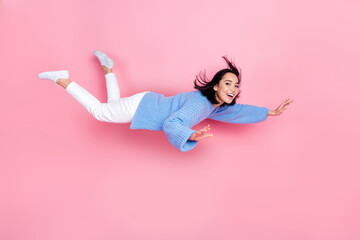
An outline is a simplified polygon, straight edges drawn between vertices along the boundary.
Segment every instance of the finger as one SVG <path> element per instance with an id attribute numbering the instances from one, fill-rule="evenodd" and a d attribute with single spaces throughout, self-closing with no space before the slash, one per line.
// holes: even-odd
<path id="1" fill-rule="evenodd" d="M 288 102 L 284 105 L 287 106 L 294 101 L 292 100 Z"/>
<path id="2" fill-rule="evenodd" d="M 199 131 L 203 132 L 206 132 L 210 130 L 210 124 L 208 125 Z"/>
<path id="3" fill-rule="evenodd" d="M 284 107 L 284 108 L 280 110 L 280 114 L 281 113 L 287 109 L 287 107 Z"/>
<path id="4" fill-rule="evenodd" d="M 199 131 L 198 131 L 194 133 L 194 138 L 198 138 L 197 137 L 202 135 L 203 133 Z"/>
<path id="5" fill-rule="evenodd" d="M 200 132 L 204 133 L 208 131 L 209 130 L 207 127 L 202 129 L 201 128 Z"/>
<path id="6" fill-rule="evenodd" d="M 201 140 L 209 137 L 211 137 L 214 135 L 210 134 L 205 134 L 197 139 Z"/>
<path id="7" fill-rule="evenodd" d="M 214 135 L 212 134 L 204 134 L 204 135 L 197 138 L 196 140 L 201 140 L 206 138 L 211 137 Z"/>
<path id="8" fill-rule="evenodd" d="M 282 102 L 279 107 L 279 108 L 283 107 L 286 103 L 287 100 L 286 100 L 282 101 Z"/>
<path id="9" fill-rule="evenodd" d="M 201 132 L 197 134 L 196 133 L 193 139 L 198 140 L 198 139 L 203 137 L 205 134 L 206 133 Z"/>
<path id="10" fill-rule="evenodd" d="M 199 135 L 199 132 L 195 132 L 190 136 L 189 140 L 193 140 L 192 141 L 196 140 Z"/>
<path id="11" fill-rule="evenodd" d="M 289 98 L 287 101 L 286 99 L 286 103 L 285 101 L 283 106 L 288 106 L 292 101 L 291 102 Z"/>

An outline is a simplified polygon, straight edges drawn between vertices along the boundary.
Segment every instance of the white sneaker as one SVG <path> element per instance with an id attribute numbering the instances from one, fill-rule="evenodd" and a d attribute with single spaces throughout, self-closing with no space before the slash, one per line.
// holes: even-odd
<path id="1" fill-rule="evenodd" d="M 59 71 L 53 71 L 43 72 L 37 75 L 41 79 L 48 79 L 56 83 L 57 79 L 62 78 L 69 79 L 69 71 L 65 70 L 61 70 Z"/>
<path id="2" fill-rule="evenodd" d="M 108 55 L 103 52 L 99 51 L 94 51 L 95 56 L 96 55 L 100 62 L 103 67 L 103 65 L 110 69 L 112 69 L 114 64 L 114 62 Z"/>

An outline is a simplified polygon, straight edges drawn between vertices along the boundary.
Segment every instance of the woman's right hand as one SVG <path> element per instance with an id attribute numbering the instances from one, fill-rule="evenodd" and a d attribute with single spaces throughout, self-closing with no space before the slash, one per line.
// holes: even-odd
<path id="1" fill-rule="evenodd" d="M 270 110 L 268 114 L 268 116 L 277 116 L 281 114 L 281 113 L 289 107 L 287 107 L 291 102 L 292 104 L 293 100 L 290 101 L 289 97 L 288 99 L 286 99 L 282 102 L 278 108 L 274 110 Z"/>
<path id="2" fill-rule="evenodd" d="M 210 124 L 208 125 L 202 129 L 194 133 L 190 136 L 189 140 L 196 141 L 198 141 L 206 138 L 214 136 L 212 135 L 214 134 L 210 134 L 206 133 L 210 130 Z"/>

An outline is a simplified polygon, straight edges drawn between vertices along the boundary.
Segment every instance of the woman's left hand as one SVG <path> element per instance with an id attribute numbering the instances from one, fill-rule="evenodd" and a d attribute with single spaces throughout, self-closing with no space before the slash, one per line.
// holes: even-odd
<path id="1" fill-rule="evenodd" d="M 198 141 L 206 138 L 214 136 L 212 135 L 214 134 L 210 134 L 206 133 L 210 130 L 210 123 L 209 125 L 200 130 L 195 132 L 190 136 L 189 140 L 196 141 Z"/>
<path id="2" fill-rule="evenodd" d="M 289 98 L 285 100 L 284 100 L 277 109 L 274 110 L 270 110 L 268 114 L 270 116 L 277 116 L 281 114 L 281 113 L 289 107 L 287 107 L 291 102 L 292 104 L 293 100 L 290 100 Z"/>

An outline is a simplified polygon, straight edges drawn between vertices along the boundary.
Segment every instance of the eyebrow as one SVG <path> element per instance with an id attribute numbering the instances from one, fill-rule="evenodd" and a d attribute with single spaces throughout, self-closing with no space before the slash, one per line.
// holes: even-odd
<path id="1" fill-rule="evenodd" d="M 227 81 L 234 82 L 232 80 L 226 79 L 228 80 L 224 80 Z M 239 84 L 239 82 L 235 83 L 238 84 Z"/>

